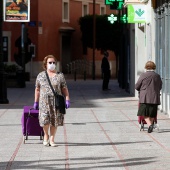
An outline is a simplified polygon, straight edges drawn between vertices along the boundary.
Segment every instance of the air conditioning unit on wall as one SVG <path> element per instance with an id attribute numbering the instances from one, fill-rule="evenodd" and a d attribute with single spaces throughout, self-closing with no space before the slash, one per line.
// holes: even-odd
<path id="1" fill-rule="evenodd" d="M 125 6 L 129 4 L 133 4 L 131 5 L 135 4 L 133 5 L 138 4 L 144 4 L 148 2 L 150 0 L 125 0 L 124 5 Z"/>
<path id="2" fill-rule="evenodd" d="M 140 0 L 141 3 L 145 3 L 149 1 L 150 0 Z"/>
<path id="3" fill-rule="evenodd" d="M 125 0 L 125 3 L 140 3 L 141 0 Z"/>

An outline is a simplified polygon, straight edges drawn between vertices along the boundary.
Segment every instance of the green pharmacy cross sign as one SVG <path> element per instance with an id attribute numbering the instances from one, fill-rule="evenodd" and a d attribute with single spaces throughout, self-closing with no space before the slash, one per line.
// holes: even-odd
<path id="1" fill-rule="evenodd" d="M 128 19 L 126 14 L 125 14 L 121 16 L 120 17 L 120 22 L 123 23 L 128 23 Z"/>
<path id="2" fill-rule="evenodd" d="M 109 17 L 108 15 L 108 22 L 109 20 L 112 25 L 113 23 L 114 25 L 115 21 L 119 21 L 121 23 L 128 23 L 128 18 L 126 14 L 121 15 L 118 20 L 118 17 L 113 15 L 112 13 Z"/>
<path id="3" fill-rule="evenodd" d="M 108 22 L 109 20 L 112 25 L 116 20 L 117 22 L 117 17 L 112 14 L 108 17 Z"/>

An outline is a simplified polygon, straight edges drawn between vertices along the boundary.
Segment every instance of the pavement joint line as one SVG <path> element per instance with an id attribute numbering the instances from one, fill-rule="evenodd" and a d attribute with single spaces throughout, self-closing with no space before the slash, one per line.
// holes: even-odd
<path id="1" fill-rule="evenodd" d="M 21 145 L 23 142 L 23 137 L 21 137 L 17 146 L 13 154 L 8 162 L 8 163 L 5 170 L 10 170 L 10 169 L 15 158 L 19 150 Z"/>
<path id="2" fill-rule="evenodd" d="M 170 149 L 166 147 L 157 140 L 156 141 L 156 137 L 155 139 L 152 135 L 145 132 L 143 133 L 147 134 L 150 138 L 154 139 L 152 140 L 154 141 L 165 150 L 169 152 L 170 152 Z M 139 126 L 131 119 L 121 110 L 120 111 L 122 114 L 123 112 L 123 115 L 129 119 L 137 128 Z M 166 121 L 169 123 L 169 122 L 167 119 Z M 158 115 L 161 117 L 164 117 L 162 116 Z"/>
<path id="3" fill-rule="evenodd" d="M 123 157 L 120 152 L 119 152 L 117 148 L 112 141 L 105 130 L 104 129 L 100 122 L 99 121 L 97 117 L 92 109 L 93 108 L 89 108 L 96 120 L 98 124 L 102 130 L 109 142 L 111 143 L 112 147 L 115 151 L 122 163 L 125 169 L 128 170 L 128 166 L 127 166 L 125 161 Z M 81 93 L 83 99 L 84 99 L 85 103 L 87 103 L 87 102 L 83 94 Z M 81 92 L 81 90 L 79 91 Z"/>
<path id="4" fill-rule="evenodd" d="M 9 136 L 4 129 L 8 125 L 10 130 L 13 125 L 14 129 L 19 129 L 18 124 L 8 124 L 12 121 L 4 125 L 4 121 L 9 120 L 18 120 L 19 115 L 18 110 L 21 110 L 22 105 L 26 103 L 32 105 L 32 96 L 29 89 L 33 87 L 28 85 L 28 89 L 24 90 L 13 89 L 10 92 L 10 104 L 6 105 L 7 104 L 0 104 L 0 127 L 5 135 L 1 134 L 2 140 L 1 142 L 3 147 L 0 148 L 4 157 L 1 158 L 0 165 L 1 169 L 5 170 L 20 169 L 64 169 L 68 170 L 73 169 L 83 170 L 88 169 L 117 169 L 121 170 L 125 169 L 122 162 L 124 161 L 129 170 L 140 169 L 149 169 L 170 170 L 170 155 L 169 157 L 170 149 L 169 137 L 170 131 L 170 121 L 168 115 L 158 110 L 158 122 L 162 127 L 159 132 L 147 133 L 147 124 L 144 130 L 140 132 L 139 124 L 137 119 L 138 101 L 128 95 L 124 95 L 123 91 L 119 91 L 123 94 L 118 95 L 114 93 L 110 94 L 105 94 L 100 90 L 91 92 L 94 88 L 90 89 L 91 85 L 95 85 L 95 90 L 101 87 L 96 83 L 88 83 L 88 88 L 84 89 L 82 88 L 76 89 L 77 86 L 72 87 L 74 82 L 71 81 L 71 85 L 72 89 L 71 93 L 73 97 L 73 107 L 68 111 L 72 114 L 68 118 L 68 120 L 61 129 L 60 137 L 62 148 L 59 148 L 59 155 L 57 150 L 54 154 L 56 158 L 50 157 L 50 159 L 45 160 L 50 156 L 45 153 L 51 153 L 52 148 L 45 150 L 42 144 L 37 148 L 34 142 L 30 142 L 31 149 L 36 148 L 36 152 L 41 153 L 35 157 L 31 157 L 34 153 L 28 153 L 22 158 L 24 151 L 28 148 L 23 145 L 18 146 L 19 144 L 21 134 L 15 135 L 14 136 L 13 131 L 8 132 L 13 134 L 11 142 L 4 145 Z M 93 120 L 93 122 L 88 118 L 82 121 L 84 122 L 95 123 L 94 131 L 86 133 L 91 137 L 97 130 L 97 134 L 94 138 L 94 146 L 93 144 L 93 139 L 86 143 L 82 143 L 78 149 L 75 144 L 71 144 L 72 142 L 72 135 L 81 135 L 87 139 L 86 135 L 84 136 L 85 127 L 89 128 L 93 127 L 93 124 L 88 124 L 91 126 L 82 126 L 81 121 L 81 114 L 87 111 L 90 116 Z M 109 123 L 112 122 L 123 124 L 117 130 L 115 134 L 107 131 L 111 127 L 117 126 Z M 112 144 L 114 144 L 118 152 L 123 156 L 124 160 L 120 160 Z M 92 150 L 87 150 L 87 154 L 84 155 L 84 146 L 88 145 L 91 146 Z M 108 146 L 106 151 L 103 147 L 105 140 Z M 143 141 L 137 142 L 140 136 L 143 136 Z M 74 128 L 76 129 L 80 127 L 77 134 L 74 132 Z M 79 118 L 75 123 L 73 115 Z M 81 81 L 80 86 L 84 87 L 87 85 L 82 83 Z M 106 117 L 102 115 L 103 111 L 106 113 Z M 100 142 L 95 143 L 98 139 L 98 134 Z M 94 112 L 95 116 L 91 113 L 91 109 Z M 92 106 L 88 104 L 83 103 L 93 103 Z M 72 124 L 77 126 L 72 127 L 70 125 Z M 115 110 L 116 114 L 109 114 L 114 112 Z M 126 136 L 122 137 L 122 132 Z M 132 138 L 128 138 L 129 133 Z M 83 159 L 89 156 L 89 159 Z M 10 114 L 12 113 L 12 119 L 11 119 Z M 96 120 L 97 117 L 100 125 Z M 121 116 L 117 117 L 117 113 Z M 76 124 L 77 121 L 81 123 Z M 90 162 L 83 162 L 81 160 Z M 130 143 L 132 145 L 126 145 Z M 143 152 L 140 152 L 141 148 Z M 60 156 L 60 155 L 62 155 L 62 160 Z M 42 162 L 46 160 L 46 163 Z M 103 152 L 105 152 L 103 157 Z M 76 153 L 81 153 L 80 155 Z"/>
<path id="5" fill-rule="evenodd" d="M 128 170 L 128 166 L 127 166 L 125 161 L 123 157 L 117 148 L 114 144 L 112 140 L 110 138 L 105 130 L 99 121 L 96 115 L 92 109 L 91 107 L 90 109 L 98 124 L 102 130 L 109 142 L 111 143 L 112 147 L 118 156 L 123 165 L 126 170 Z"/>
<path id="6" fill-rule="evenodd" d="M 149 137 L 153 139 L 153 141 L 163 148 L 164 150 L 170 152 L 170 149 L 166 147 L 162 144 L 155 138 L 150 134 L 144 131 L 145 134 L 149 136 Z M 131 119 L 121 110 L 120 111 L 121 113 L 131 121 L 131 123 L 133 123 L 136 127 L 140 127 L 136 124 L 138 123 L 136 123 Z"/>
<path id="7" fill-rule="evenodd" d="M 64 123 L 64 135 L 65 149 L 65 161 L 66 159 L 65 168 L 67 170 L 69 170 L 69 155 L 68 146 L 67 133 L 66 125 Z"/>
<path id="8" fill-rule="evenodd" d="M 7 109 L 0 114 L 0 118 L 9 110 Z"/>

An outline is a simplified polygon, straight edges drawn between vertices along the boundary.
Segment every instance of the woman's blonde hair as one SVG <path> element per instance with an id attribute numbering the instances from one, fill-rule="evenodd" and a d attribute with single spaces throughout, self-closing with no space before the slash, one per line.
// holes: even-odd
<path id="1" fill-rule="evenodd" d="M 56 62 L 57 62 L 56 58 L 52 55 L 49 55 L 45 57 L 42 64 L 43 69 L 46 70 L 47 68 L 47 61 L 49 58 L 53 58 L 55 61 Z"/>
<path id="2" fill-rule="evenodd" d="M 154 62 L 150 61 L 148 61 L 145 65 L 145 69 L 148 70 L 155 70 L 156 68 L 156 66 Z"/>

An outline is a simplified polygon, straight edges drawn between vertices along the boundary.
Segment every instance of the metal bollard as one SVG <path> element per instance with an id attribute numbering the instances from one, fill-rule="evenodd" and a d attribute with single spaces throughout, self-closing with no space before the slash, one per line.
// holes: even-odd
<path id="1" fill-rule="evenodd" d="M 76 82 L 76 69 L 74 72 L 74 79 Z"/>
<path id="2" fill-rule="evenodd" d="M 86 79 L 86 71 L 84 71 L 84 82 Z"/>

